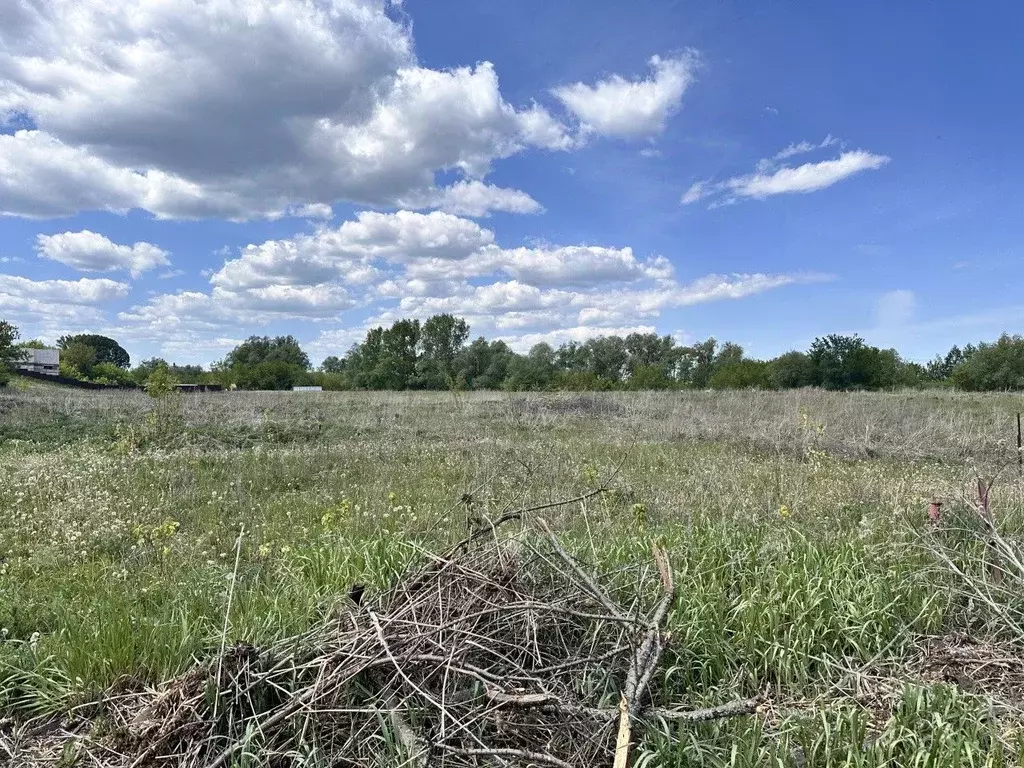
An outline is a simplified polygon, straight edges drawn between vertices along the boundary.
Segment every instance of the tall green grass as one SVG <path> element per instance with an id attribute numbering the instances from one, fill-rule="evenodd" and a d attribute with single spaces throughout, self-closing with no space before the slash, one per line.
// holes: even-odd
<path id="1" fill-rule="evenodd" d="M 652 538 L 667 548 L 676 572 L 680 595 L 669 620 L 672 639 L 656 690 L 670 702 L 699 706 L 766 692 L 773 709 L 765 717 L 678 728 L 646 745 L 641 765 L 995 766 L 1020 759 L 1013 714 L 991 718 L 984 697 L 906 677 L 881 707 L 861 703 L 850 688 L 851 672 L 912 657 L 921 636 L 952 631 L 999 631 L 992 621 L 979 627 L 963 586 L 923 542 L 926 500 L 941 494 L 952 508 L 977 467 L 998 466 L 1001 447 L 992 443 L 1004 401 L 985 397 L 800 394 L 553 396 L 359 394 L 306 398 L 290 394 L 184 397 L 163 413 L 135 395 L 69 395 L 33 391 L 11 395 L 0 415 L 0 431 L 19 438 L 0 447 L 0 629 L 0 710 L 22 719 L 96 701 L 106 691 L 158 684 L 219 649 L 226 620 L 228 642 L 261 644 L 300 633 L 329 616 L 351 583 L 366 582 L 371 597 L 411 564 L 464 534 L 469 519 L 585 493 L 613 476 L 612 490 L 548 517 L 565 542 L 614 588 L 624 567 L 649 562 Z M 1005 521 L 1022 520 L 1024 485 L 1010 477 L 995 501 Z M 52 428 L 54 418 L 72 427 L 60 437 Z M 233 547 L 243 531 L 237 572 Z M 957 416 L 967 403 L 974 421 Z"/>

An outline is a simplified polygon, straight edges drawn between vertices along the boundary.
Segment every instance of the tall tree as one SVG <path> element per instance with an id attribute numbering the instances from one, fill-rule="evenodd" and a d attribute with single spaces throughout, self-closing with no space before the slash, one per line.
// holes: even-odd
<path id="1" fill-rule="evenodd" d="M 656 369 L 661 371 L 666 379 L 674 373 L 679 352 L 672 337 L 668 335 L 661 337 L 654 333 L 632 333 L 625 338 L 625 346 L 628 357 L 627 368 L 630 375 L 634 374 L 641 368 Z M 645 375 L 650 376 L 652 371 L 647 371 Z"/>
<path id="2" fill-rule="evenodd" d="M 589 351 L 585 345 L 576 341 L 571 341 L 562 344 L 555 353 L 554 361 L 555 365 L 559 370 L 571 372 L 582 372 L 588 370 L 589 364 Z"/>
<path id="3" fill-rule="evenodd" d="M 381 334 L 381 350 L 371 378 L 375 389 L 409 389 L 416 381 L 416 365 L 420 340 L 420 322 L 416 319 L 401 319 Z"/>
<path id="4" fill-rule="evenodd" d="M 304 371 L 310 367 L 310 362 L 308 356 L 302 349 L 298 341 L 292 335 L 272 337 L 262 336 L 252 336 L 228 353 L 224 361 L 224 365 L 229 368 L 254 366 L 264 362 L 281 362 L 301 367 Z"/>
<path id="5" fill-rule="evenodd" d="M 420 330 L 420 342 L 422 353 L 417 366 L 419 386 L 430 389 L 443 389 L 455 385 L 455 359 L 462 350 L 469 335 L 469 327 L 465 320 L 457 318 L 450 314 L 440 314 L 428 318 Z"/>
<path id="6" fill-rule="evenodd" d="M 594 375 L 609 382 L 615 383 L 621 381 L 625 373 L 628 356 L 624 339 L 619 336 L 612 335 L 594 338 L 586 342 L 588 369 Z"/>
<path id="7" fill-rule="evenodd" d="M 976 350 L 973 344 L 968 344 L 963 349 L 955 345 L 943 356 L 937 356 L 926 365 L 926 377 L 937 382 L 949 379 L 952 375 L 955 369 L 972 356 Z"/>
<path id="8" fill-rule="evenodd" d="M 516 355 L 503 341 L 488 342 L 485 338 L 479 337 L 461 352 L 456 362 L 456 379 L 459 387 L 469 389 L 501 389 L 508 374 L 508 370 Z"/>
<path id="9" fill-rule="evenodd" d="M 325 358 L 320 367 L 324 373 L 335 374 L 340 374 L 344 372 L 346 367 L 346 359 L 331 355 Z"/>
<path id="10" fill-rule="evenodd" d="M 709 386 L 710 378 L 713 372 L 717 345 L 716 339 L 710 338 L 703 342 L 699 342 L 683 349 L 681 357 L 681 372 L 683 380 L 694 388 L 705 389 Z"/>
<path id="11" fill-rule="evenodd" d="M 0 320 L 0 386 L 6 385 L 10 379 L 10 365 L 22 358 L 22 351 L 16 346 L 16 342 L 19 337 L 19 331 L 17 327 L 5 320 Z"/>
<path id="12" fill-rule="evenodd" d="M 532 347 L 526 356 L 516 356 L 509 367 L 509 371 L 504 386 L 508 389 L 518 391 L 524 390 L 531 391 L 547 390 L 551 385 L 556 369 L 556 357 L 554 349 L 548 343 L 538 343 Z"/>
<path id="13" fill-rule="evenodd" d="M 76 335 L 65 335 L 60 337 L 57 342 L 58 349 L 65 350 L 75 344 L 82 344 L 92 348 L 95 352 L 95 363 L 110 363 L 122 369 L 128 369 L 130 365 L 130 358 L 128 352 L 115 340 L 106 336 L 94 334 L 78 334 Z"/>
<path id="14" fill-rule="evenodd" d="M 266 336 L 252 336 L 231 351 L 217 368 L 225 372 L 229 380 L 234 381 L 240 387 L 252 389 L 288 389 L 307 380 L 307 372 L 310 364 L 308 356 L 292 335 L 271 338 Z"/>
<path id="15" fill-rule="evenodd" d="M 374 389 L 379 388 L 374 378 L 378 362 L 383 352 L 383 338 L 384 330 L 381 326 L 368 331 L 365 340 L 361 343 L 353 346 L 346 359 L 346 369 L 356 387 L 363 389 Z"/>

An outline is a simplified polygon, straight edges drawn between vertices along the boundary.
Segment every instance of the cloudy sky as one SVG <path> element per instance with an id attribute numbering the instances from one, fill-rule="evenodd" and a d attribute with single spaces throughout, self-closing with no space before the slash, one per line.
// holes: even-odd
<path id="1" fill-rule="evenodd" d="M 72 330 L 105 333 L 119 338 L 136 360 L 156 354 L 181 362 L 211 362 L 249 334 L 294 333 L 316 358 L 343 353 L 373 325 L 446 311 L 468 318 L 474 335 L 505 338 L 517 347 L 637 330 L 734 340 L 759 357 L 806 346 L 819 333 L 854 332 L 920 360 L 958 343 L 1023 329 L 1021 236 L 1024 232 L 1021 10 L 1015 2 L 969 5 L 875 2 L 848 4 L 575 0 L 5 0 L 0 3 L 0 316 L 49 341 Z"/>

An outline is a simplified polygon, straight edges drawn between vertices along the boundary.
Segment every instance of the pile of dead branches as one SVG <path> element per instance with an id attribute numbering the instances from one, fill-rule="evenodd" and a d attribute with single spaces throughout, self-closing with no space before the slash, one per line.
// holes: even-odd
<path id="1" fill-rule="evenodd" d="M 495 533 L 474 537 L 401 578 L 388 593 L 353 603 L 315 632 L 268 650 L 237 646 L 155 691 L 121 699 L 107 708 L 119 738 L 79 735 L 78 743 L 100 766 L 172 766 L 176 768 L 313 765 L 348 766 L 624 766 L 641 727 L 673 720 L 697 721 L 754 712 L 758 700 L 737 701 L 704 711 L 669 709 L 657 690 L 662 653 L 670 639 L 664 627 L 676 594 L 666 554 L 654 548 L 652 585 L 642 578 L 652 567 L 616 574 L 615 589 L 604 585 L 581 565 L 541 521 L 541 534 L 499 539 Z"/>

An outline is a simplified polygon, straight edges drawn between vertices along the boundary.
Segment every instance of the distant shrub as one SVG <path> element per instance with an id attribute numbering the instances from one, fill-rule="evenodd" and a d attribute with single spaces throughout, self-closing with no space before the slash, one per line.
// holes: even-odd
<path id="1" fill-rule="evenodd" d="M 677 385 L 661 365 L 638 365 L 629 377 L 627 384 L 628 388 L 634 390 L 662 390 L 671 389 Z"/>
<path id="2" fill-rule="evenodd" d="M 784 389 L 808 387 L 815 385 L 815 366 L 806 353 L 795 351 L 791 351 L 781 355 L 770 362 L 768 374 L 771 385 L 777 389 Z"/>
<path id="3" fill-rule="evenodd" d="M 64 376 L 84 380 L 91 376 L 93 367 L 96 365 L 97 357 L 95 349 L 81 342 L 74 342 L 61 349 L 60 356 L 60 373 Z"/>
<path id="4" fill-rule="evenodd" d="M 755 360 L 743 359 L 738 361 L 727 363 L 716 369 L 710 377 L 709 386 L 714 389 L 768 389 L 771 385 L 769 373 L 771 368 L 768 363 Z"/>
<path id="5" fill-rule="evenodd" d="M 1024 336 L 1004 334 L 995 343 L 980 343 L 974 353 L 954 369 L 951 378 L 956 388 L 972 391 L 1004 391 L 1024 389 Z"/>
<path id="6" fill-rule="evenodd" d="M 91 372 L 90 379 L 96 383 L 127 385 L 134 384 L 134 380 L 129 372 L 109 362 L 101 362 L 94 365 Z"/>
<path id="7" fill-rule="evenodd" d="M 158 367 L 150 373 L 146 381 L 145 387 L 147 394 L 155 398 L 161 398 L 170 394 L 176 391 L 176 382 L 166 367 Z"/>

